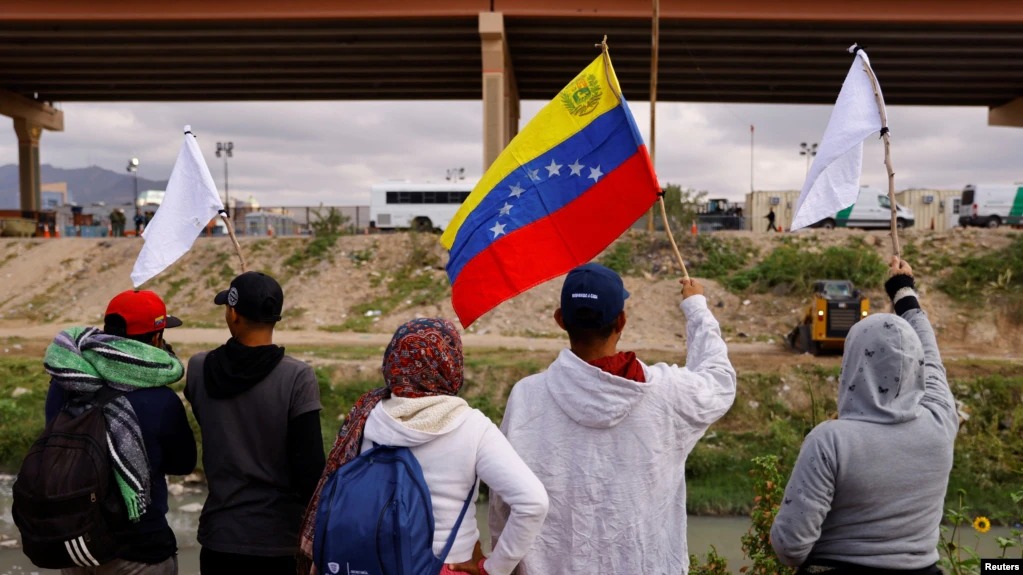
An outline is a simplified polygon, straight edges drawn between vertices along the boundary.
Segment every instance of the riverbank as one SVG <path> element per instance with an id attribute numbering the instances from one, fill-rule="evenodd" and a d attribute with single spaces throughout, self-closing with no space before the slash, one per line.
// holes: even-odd
<path id="1" fill-rule="evenodd" d="M 752 564 L 744 557 L 739 539 L 749 530 L 751 524 L 748 517 L 712 517 L 690 516 L 687 537 L 689 552 L 697 555 L 702 559 L 712 546 L 720 556 L 727 560 L 731 573 L 738 573 L 740 568 Z M 199 575 L 198 557 L 200 548 L 195 540 L 201 503 L 205 500 L 205 491 L 200 488 L 172 494 L 169 498 L 168 521 L 175 533 L 179 548 L 179 575 Z M 0 543 L 0 575 L 52 575 L 60 572 L 40 569 L 32 565 L 18 548 L 4 548 Z M 1010 530 L 1006 527 L 996 527 L 984 535 L 969 530 L 962 538 L 962 543 L 975 548 L 982 557 L 999 557 L 998 537 L 1010 537 Z M 19 536 L 10 514 L 10 487 L 13 482 L 12 476 L 0 476 L 0 541 Z M 489 532 L 487 528 L 487 507 L 485 503 L 478 506 L 476 511 L 485 550 L 489 553 Z"/>
<path id="2" fill-rule="evenodd" d="M 691 514 L 710 516 L 745 516 L 752 506 L 753 488 L 748 472 L 751 458 L 766 455 L 779 456 L 781 473 L 786 477 L 806 433 L 817 423 L 835 415 L 841 356 L 814 356 L 789 353 L 779 345 L 751 344 L 748 351 L 737 345 L 730 355 L 739 377 L 736 401 L 728 414 L 712 427 L 692 452 L 687 463 L 688 505 Z M 1013 514 L 1009 494 L 1023 488 L 1023 475 L 1018 464 L 1023 457 L 1023 361 L 1017 359 L 983 359 L 945 355 L 950 382 L 965 421 L 958 435 L 948 503 L 955 503 L 957 490 L 965 489 L 972 512 L 986 515 L 998 524 L 1013 524 L 1021 520 Z M 48 339 L 0 338 L 0 472 L 13 473 L 43 426 L 43 409 L 48 381 L 39 361 Z M 329 450 L 343 416 L 362 393 L 380 384 L 378 371 L 385 340 L 359 340 L 361 345 L 340 345 L 329 339 L 321 344 L 288 345 L 288 352 L 312 365 L 319 381 L 322 404 L 321 423 L 325 451 Z M 462 397 L 499 424 L 509 391 L 517 380 L 546 368 L 564 343 L 553 340 L 539 340 L 560 345 L 538 345 L 531 349 L 478 346 L 467 347 Z M 649 362 L 684 363 L 681 351 L 639 350 L 639 355 Z M 191 341 L 178 343 L 173 330 L 167 335 L 183 359 L 214 344 Z M 201 435 L 188 410 L 197 439 Z M 290 332 L 282 332 L 281 339 L 286 341 Z M 341 334 L 322 334 L 333 339 Z M 355 339 L 370 334 L 352 334 Z M 172 387 L 181 392 L 181 382 Z"/>

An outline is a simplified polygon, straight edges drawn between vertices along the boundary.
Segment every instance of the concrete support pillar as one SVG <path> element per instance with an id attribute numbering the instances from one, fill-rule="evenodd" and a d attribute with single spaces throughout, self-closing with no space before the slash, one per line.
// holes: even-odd
<path id="1" fill-rule="evenodd" d="M 481 40 L 482 60 L 483 112 L 483 171 L 488 168 L 517 133 L 519 117 L 519 99 L 504 27 L 503 14 L 499 12 L 481 12 L 479 18 L 479 28 Z"/>
<path id="2" fill-rule="evenodd" d="M 42 204 L 41 200 L 40 179 L 39 142 L 43 128 L 24 117 L 15 117 L 13 121 L 19 147 L 19 168 L 20 210 L 39 211 Z"/>
<path id="3" fill-rule="evenodd" d="M 19 166 L 20 208 L 24 211 L 37 211 L 41 208 L 39 140 L 43 129 L 58 131 L 63 131 L 63 112 L 54 108 L 46 103 L 36 101 L 14 93 L 0 91 L 0 115 L 6 115 L 13 119 L 15 131 L 19 142 Z"/>
<path id="4" fill-rule="evenodd" d="M 988 122 L 990 126 L 1023 127 L 1023 97 L 1012 100 L 1008 103 L 1001 106 L 989 108 L 989 113 Z"/>

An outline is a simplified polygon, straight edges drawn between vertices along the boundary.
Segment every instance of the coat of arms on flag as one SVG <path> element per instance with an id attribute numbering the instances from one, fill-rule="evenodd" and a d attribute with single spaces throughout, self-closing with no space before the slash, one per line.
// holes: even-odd
<path id="1" fill-rule="evenodd" d="M 619 86 L 606 50 L 593 61 L 532 119 L 496 159 L 453 218 L 440 241 L 450 252 L 447 270 L 452 286 L 452 304 L 463 326 L 467 326 L 500 303 L 592 259 L 649 209 L 661 192 L 648 152 Z"/>

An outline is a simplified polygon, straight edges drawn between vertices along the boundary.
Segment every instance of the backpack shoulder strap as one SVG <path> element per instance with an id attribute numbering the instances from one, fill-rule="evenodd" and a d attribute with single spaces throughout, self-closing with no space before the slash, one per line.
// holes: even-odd
<path id="1" fill-rule="evenodd" d="M 454 543 L 458 533 L 460 526 L 469 507 L 472 502 L 473 496 L 476 490 L 476 484 L 479 476 L 474 474 L 474 478 L 458 518 L 455 523 L 440 556 L 441 560 L 445 559 Z"/>
<path id="2" fill-rule="evenodd" d="M 95 392 L 89 403 L 95 406 L 102 406 L 127 393 L 124 391 L 113 388 L 108 385 L 103 385 L 100 389 Z"/>

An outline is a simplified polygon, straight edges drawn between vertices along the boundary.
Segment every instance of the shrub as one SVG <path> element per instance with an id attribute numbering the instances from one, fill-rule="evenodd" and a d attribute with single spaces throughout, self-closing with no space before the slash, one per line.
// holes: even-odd
<path id="1" fill-rule="evenodd" d="M 700 257 L 693 267 L 693 272 L 697 277 L 712 279 L 722 279 L 735 271 L 745 266 L 755 251 L 748 242 L 732 238 L 725 239 L 712 235 L 705 235 L 697 236 L 696 245 L 696 250 Z"/>
<path id="2" fill-rule="evenodd" d="M 751 268 L 736 273 L 724 279 L 726 287 L 735 291 L 751 290 L 761 294 L 777 287 L 792 291 L 808 291 L 814 281 L 821 279 L 843 279 L 851 281 L 859 288 L 880 286 L 886 275 L 887 266 L 873 249 L 865 247 L 829 247 L 818 254 L 806 252 L 793 245 L 784 245 L 777 248 L 759 263 Z"/>

